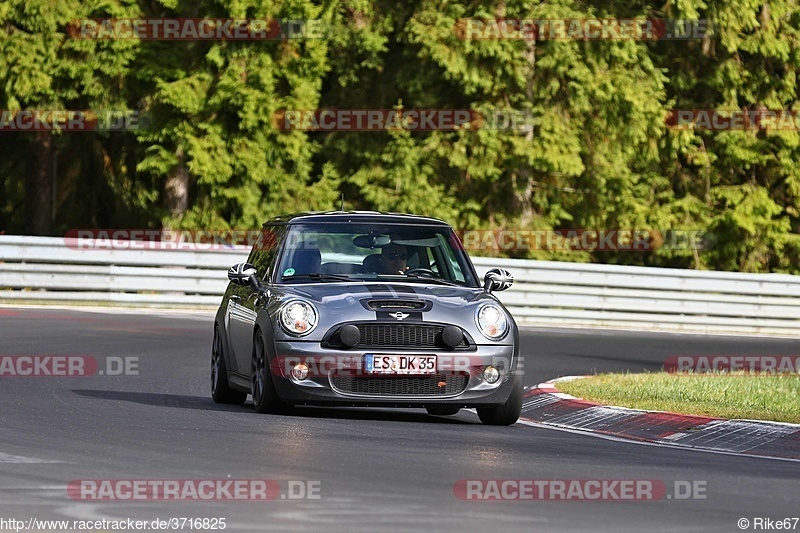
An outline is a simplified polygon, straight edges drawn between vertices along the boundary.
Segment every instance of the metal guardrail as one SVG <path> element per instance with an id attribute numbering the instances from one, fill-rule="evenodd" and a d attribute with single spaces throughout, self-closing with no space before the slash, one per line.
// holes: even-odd
<path id="1" fill-rule="evenodd" d="M 633 329 L 760 334 L 800 337 L 800 276 L 777 274 L 752 274 L 590 264 L 483 258 L 475 257 L 473 261 L 481 276 L 491 267 L 502 267 L 511 271 L 516 279 L 512 289 L 497 294 L 519 322 L 528 324 L 619 327 Z M 62 238 L 0 236 L 0 302 L 18 302 L 216 308 L 227 283 L 227 267 L 247 257 L 247 247 L 209 251 L 114 249 L 79 249 Z"/>

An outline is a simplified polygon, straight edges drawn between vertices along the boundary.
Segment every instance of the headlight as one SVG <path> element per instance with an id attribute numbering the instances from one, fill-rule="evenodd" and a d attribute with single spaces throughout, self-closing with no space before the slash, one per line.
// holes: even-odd
<path id="1" fill-rule="evenodd" d="M 283 305 L 279 313 L 281 325 L 288 333 L 295 335 L 302 336 L 311 332 L 317 326 L 317 312 L 313 305 L 307 302 L 299 300 L 291 300 Z"/>
<path id="2" fill-rule="evenodd" d="M 476 322 L 481 332 L 487 339 L 494 340 L 499 340 L 506 334 L 508 327 L 506 316 L 502 309 L 493 304 L 486 304 L 479 308 L 476 314 Z"/>

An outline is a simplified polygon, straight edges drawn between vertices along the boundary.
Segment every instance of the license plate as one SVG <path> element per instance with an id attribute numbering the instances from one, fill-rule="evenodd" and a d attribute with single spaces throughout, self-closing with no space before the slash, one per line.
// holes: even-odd
<path id="1" fill-rule="evenodd" d="M 367 373 L 382 374 L 436 374 L 436 356 L 432 355 L 396 355 L 374 354 L 365 354 L 364 368 Z"/>

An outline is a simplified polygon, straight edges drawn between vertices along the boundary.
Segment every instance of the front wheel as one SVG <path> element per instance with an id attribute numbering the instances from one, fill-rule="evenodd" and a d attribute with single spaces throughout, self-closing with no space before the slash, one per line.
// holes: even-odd
<path id="1" fill-rule="evenodd" d="M 240 405 L 244 403 L 247 397 L 247 393 L 231 389 L 228 381 L 222 339 L 218 326 L 215 326 L 212 348 L 211 369 L 211 392 L 212 398 L 216 403 Z"/>
<path id="2" fill-rule="evenodd" d="M 488 425 L 510 425 L 515 423 L 518 419 L 521 413 L 524 392 L 522 378 L 521 376 L 515 376 L 514 379 L 513 389 L 507 401 L 503 404 L 497 407 L 481 408 L 477 408 L 477 413 L 482 423 Z"/>
<path id="3" fill-rule="evenodd" d="M 286 407 L 281 401 L 276 392 L 269 369 L 269 366 L 265 342 L 262 334 L 259 330 L 255 335 L 254 344 L 252 382 L 251 391 L 255 409 L 259 413 L 263 414 L 280 412 Z"/>

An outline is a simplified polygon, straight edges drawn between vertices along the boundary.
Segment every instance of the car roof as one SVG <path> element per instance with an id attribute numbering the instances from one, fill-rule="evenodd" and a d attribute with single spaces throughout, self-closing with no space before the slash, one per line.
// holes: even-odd
<path id="1" fill-rule="evenodd" d="M 409 214 L 369 211 L 328 211 L 324 212 L 307 212 L 283 215 L 274 218 L 265 223 L 263 226 L 305 223 L 346 223 L 357 222 L 369 223 L 373 222 L 415 225 L 421 225 L 450 226 L 445 222 L 438 219 Z"/>

